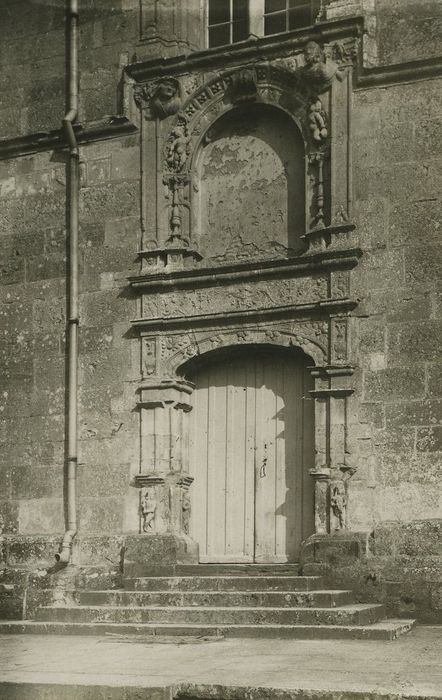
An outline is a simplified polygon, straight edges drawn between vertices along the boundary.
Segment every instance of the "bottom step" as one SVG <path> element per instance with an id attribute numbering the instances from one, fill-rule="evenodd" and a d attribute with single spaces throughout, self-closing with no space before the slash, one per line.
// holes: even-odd
<path id="1" fill-rule="evenodd" d="M 416 621 L 404 619 L 391 619 L 364 626 L 314 625 L 208 625 L 200 626 L 185 624 L 174 625 L 170 624 L 83 623 L 67 622 L 21 621 L 8 621 L 0 622 L 0 634 L 48 634 L 103 635 L 124 636 L 129 635 L 162 636 L 191 636 L 200 637 L 205 636 L 308 639 L 313 640 L 338 639 L 394 640 L 414 627 Z"/>

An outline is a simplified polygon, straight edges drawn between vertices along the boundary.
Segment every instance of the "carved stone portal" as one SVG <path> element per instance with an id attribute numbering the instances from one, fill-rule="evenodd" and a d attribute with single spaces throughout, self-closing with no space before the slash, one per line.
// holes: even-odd
<path id="1" fill-rule="evenodd" d="M 134 481 L 139 491 L 140 537 L 155 562 L 161 558 L 154 550 L 154 537 L 171 537 L 177 561 L 196 554 L 189 535 L 192 531 L 191 484 L 188 443 L 193 384 L 187 380 L 199 363 L 242 346 L 288 353 L 298 347 L 311 359 L 310 372 L 315 384 L 306 397 L 315 406 L 314 464 L 310 465 L 315 497 L 315 532 L 328 533 L 347 528 L 347 481 L 356 469 L 348 438 L 352 401 L 352 311 L 358 303 L 351 295 L 351 268 L 357 264 L 359 254 L 351 220 L 351 81 L 353 40 L 338 46 L 309 42 L 290 56 L 266 55 L 262 62 L 237 65 L 222 72 L 203 72 L 196 62 L 188 75 L 168 74 L 137 86 L 135 92 L 142 115 L 143 192 L 141 275 L 130 281 L 140 294 L 141 316 L 133 322 L 140 333 L 140 363 L 142 379 L 139 390 L 141 445 L 140 473 Z"/>

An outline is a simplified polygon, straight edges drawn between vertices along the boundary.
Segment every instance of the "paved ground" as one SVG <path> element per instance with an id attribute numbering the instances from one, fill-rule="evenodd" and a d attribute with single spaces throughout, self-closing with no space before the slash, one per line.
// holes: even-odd
<path id="1" fill-rule="evenodd" d="M 0 682 L 92 684 L 153 687 L 185 683 L 272 687 L 276 688 L 351 691 L 442 696 L 442 627 L 420 627 L 396 641 L 326 641 L 239 639 L 218 640 L 178 639 L 155 642 L 138 638 L 0 635 Z"/>

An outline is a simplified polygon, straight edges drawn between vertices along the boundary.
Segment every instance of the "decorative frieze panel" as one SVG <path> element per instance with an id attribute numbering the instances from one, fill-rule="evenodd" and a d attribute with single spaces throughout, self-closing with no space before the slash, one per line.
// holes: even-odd
<path id="1" fill-rule="evenodd" d="M 143 295 L 142 304 L 143 317 L 151 319 L 158 318 L 185 317 L 202 315 L 210 313 L 224 313 L 252 309 L 267 309 L 296 304 L 314 303 L 327 298 L 328 287 L 326 275 L 318 275 L 313 277 L 284 280 L 264 280 L 246 284 L 227 285 L 222 287 L 209 287 L 202 289 L 190 289 L 185 292 L 175 291 Z"/>

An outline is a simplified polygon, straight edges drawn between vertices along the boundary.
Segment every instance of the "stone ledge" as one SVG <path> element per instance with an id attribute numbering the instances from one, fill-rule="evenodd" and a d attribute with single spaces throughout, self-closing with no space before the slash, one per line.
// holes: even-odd
<path id="1" fill-rule="evenodd" d="M 55 149 L 61 149 L 68 148 L 60 128 L 52 131 L 35 133 L 19 137 L 0 139 L 0 160 Z M 137 132 L 137 127 L 127 117 L 120 115 L 107 116 L 100 120 L 83 124 L 79 123 L 74 125 L 74 131 L 79 144 L 81 144 L 119 137 Z"/>

